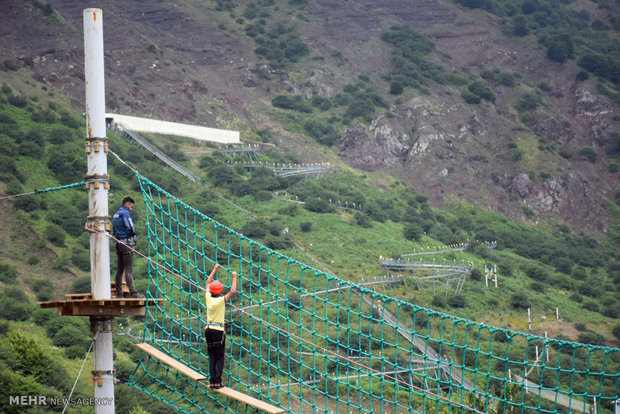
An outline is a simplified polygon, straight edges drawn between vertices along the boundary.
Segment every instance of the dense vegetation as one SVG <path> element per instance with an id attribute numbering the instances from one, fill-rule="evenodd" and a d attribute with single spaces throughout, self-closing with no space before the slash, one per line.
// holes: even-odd
<path id="1" fill-rule="evenodd" d="M 524 312 L 529 308 L 539 315 L 553 315 L 557 306 L 562 316 L 557 327 L 539 318 L 537 322 L 564 334 L 561 338 L 601 345 L 615 345 L 620 338 L 620 259 L 617 248 L 620 242 L 620 211 L 617 205 L 608 205 L 610 217 L 606 239 L 598 240 L 574 232 L 561 222 L 549 227 L 514 223 L 499 215 L 456 201 L 446 210 L 433 209 L 424 195 L 415 193 L 399 182 L 335 167 L 328 179 L 278 178 L 267 167 L 248 171 L 241 166 L 231 167 L 228 161 L 242 161 L 207 148 L 209 154 L 191 161 L 176 142 L 167 143 L 163 150 L 190 167 L 196 164 L 206 187 L 196 189 L 137 146 L 110 133 L 114 152 L 150 179 L 204 213 L 262 243 L 309 264 L 328 269 L 349 280 L 382 275 L 377 255 L 397 256 L 418 249 L 432 250 L 436 246 L 471 242 L 466 252 L 445 254 L 436 260 L 472 261 L 476 265 L 462 294 L 442 296 L 429 289 L 388 287 L 386 293 L 417 304 L 478 321 L 526 331 Z M 0 352 L 1 412 L 24 412 L 22 407 L 7 407 L 8 396 L 37 393 L 51 397 L 67 395 L 90 344 L 91 333 L 85 319 L 56 317 L 55 312 L 39 309 L 33 301 L 61 298 L 65 293 L 89 291 L 89 239 L 83 229 L 88 203 L 85 191 L 72 189 L 3 200 L 3 241 L 11 246 L 0 261 Z M 83 151 L 83 120 L 47 86 L 28 80 L 30 93 L 20 93 L 4 83 L 0 90 L 0 186 L 4 194 L 18 194 L 83 180 L 86 163 Z M 504 19 L 512 36 L 535 36 L 546 49 L 548 58 L 559 63 L 574 61 L 584 70 L 577 77 L 599 76 L 601 88 L 617 99 L 620 63 L 618 42 L 608 35 L 610 28 L 599 20 L 592 20 L 586 12 L 565 9 L 567 1 L 541 0 L 537 1 L 457 0 L 466 7 L 481 8 Z M 393 26 L 381 38 L 392 47 L 393 71 L 384 75 L 393 98 L 411 89 L 425 93 L 428 82 L 458 86 L 466 103 L 495 102 L 490 84 L 514 88 L 520 74 L 495 68 L 482 68 L 479 77 L 467 78 L 428 61 L 435 47 L 429 39 L 405 26 Z M 336 143 L 342 129 L 354 120 L 368 123 L 383 111 L 389 117 L 389 103 L 363 74 L 331 98 L 299 96 L 283 89 L 270 102 L 290 130 L 304 133 L 327 147 Z M 260 0 L 241 10 L 230 0 L 217 0 L 218 11 L 235 12 L 234 21 L 256 42 L 255 55 L 277 68 L 287 68 L 302 59 L 317 58 L 301 38 L 296 26 L 276 18 L 274 1 Z M 109 156 L 112 187 L 111 210 L 126 193 L 139 200 L 139 189 L 130 169 Z M 139 393 L 117 386 L 118 412 L 167 412 L 167 408 Z M 134 368 L 137 354 L 129 339 L 117 335 L 115 353 L 118 379 L 125 380 Z M 521 116 L 541 105 L 540 94 L 525 92 L 515 105 Z M 499 267 L 500 290 L 486 289 L 482 270 L 486 264 Z M 620 133 L 607 148 L 610 172 L 620 166 Z M 260 154 L 267 162 L 297 162 L 296 155 L 273 150 Z M 83 398 L 93 394 L 85 374 L 75 392 Z M 137 262 L 137 286 L 144 292 L 144 262 Z M 584 147 L 580 153 L 593 163 L 598 154 L 590 147 Z M 255 213 L 250 216 L 222 201 L 221 196 Z M 313 263 L 295 244 L 308 248 L 321 263 Z M 475 241 L 498 241 L 498 248 L 492 251 Z M 135 216 L 138 227 L 143 226 L 144 212 L 137 206 Z M 276 192 L 306 204 L 291 203 L 273 197 Z M 118 329 L 141 321 L 117 319 Z M 269 129 L 255 130 L 255 134 L 268 141 Z M 289 2 L 302 10 L 306 2 L 293 0 Z M 32 2 L 47 12 L 49 3 Z M 358 207 L 355 211 L 340 208 L 344 203 Z M 267 80 L 273 75 L 258 70 Z M 29 412 L 43 411 L 31 406 Z M 377 191 L 377 183 L 387 190 Z"/>
<path id="2" fill-rule="evenodd" d="M 594 1 L 601 8 L 608 11 L 613 28 L 599 19 L 593 19 L 588 11 L 584 9 L 578 10 L 568 7 L 574 0 L 522 0 L 518 1 L 502 0 L 454 0 L 459 4 L 471 8 L 480 8 L 501 18 L 507 27 L 507 34 L 519 37 L 533 35 L 546 50 L 548 59 L 561 63 L 573 60 L 584 70 L 597 76 L 613 88 L 612 95 L 617 103 L 620 98 L 619 94 L 620 82 L 620 42 L 617 37 L 609 34 L 620 29 L 620 21 L 616 15 L 611 14 L 612 2 L 607 0 Z M 608 90 L 605 85 L 601 85 L 601 90 Z"/>

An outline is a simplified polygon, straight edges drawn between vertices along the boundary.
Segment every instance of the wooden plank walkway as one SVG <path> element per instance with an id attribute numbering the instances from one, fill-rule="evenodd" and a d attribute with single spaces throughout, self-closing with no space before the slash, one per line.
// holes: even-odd
<path id="1" fill-rule="evenodd" d="M 206 376 L 183 364 L 167 354 L 163 352 L 158 350 L 150 345 L 145 343 L 141 343 L 136 345 L 138 347 L 160 361 L 182 373 L 186 376 L 196 381 L 206 380 Z"/>
<path id="2" fill-rule="evenodd" d="M 216 389 L 213 390 L 217 392 L 256 408 L 262 411 L 272 414 L 278 414 L 286 412 L 286 410 L 267 403 L 227 387 Z"/>

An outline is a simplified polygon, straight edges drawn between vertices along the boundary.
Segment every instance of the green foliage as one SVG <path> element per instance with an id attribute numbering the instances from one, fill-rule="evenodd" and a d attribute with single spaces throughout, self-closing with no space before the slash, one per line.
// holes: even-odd
<path id="1" fill-rule="evenodd" d="M 26 334 L 19 331 L 11 331 L 8 336 L 8 341 L 16 358 L 12 361 L 14 370 L 19 373 L 26 376 L 32 376 L 38 382 L 44 382 L 51 372 L 51 362 L 48 356 L 44 352 L 41 346 L 33 339 L 28 337 Z"/>
<path id="2" fill-rule="evenodd" d="M 54 299 L 54 287 L 50 280 L 46 279 L 38 279 L 33 282 L 32 288 L 36 295 L 38 301 L 48 301 Z"/>
<path id="3" fill-rule="evenodd" d="M 255 41 L 259 46 L 255 50 L 255 54 L 263 57 L 274 65 L 284 66 L 289 63 L 296 62 L 310 53 L 310 49 L 302 40 L 294 26 L 287 26 L 283 23 L 279 22 L 265 32 L 264 36 L 256 34 Z"/>
<path id="4" fill-rule="evenodd" d="M 578 339 L 579 342 L 593 345 L 604 346 L 605 344 L 605 338 L 601 335 L 597 333 L 591 332 L 583 332 L 579 334 Z"/>
<path id="5" fill-rule="evenodd" d="M 65 231 L 58 225 L 53 223 L 49 223 L 46 227 L 44 233 L 45 237 L 52 243 L 57 246 L 61 247 L 65 245 L 66 235 Z"/>
<path id="6" fill-rule="evenodd" d="M 330 146 L 340 137 L 336 130 L 329 124 L 323 121 L 311 118 L 306 121 L 303 126 L 305 131 L 312 137 L 322 144 L 328 146 Z"/>
<path id="7" fill-rule="evenodd" d="M 33 310 L 33 306 L 29 299 L 21 288 L 17 286 L 8 286 L 0 295 L 0 302 L 3 304 L 0 308 L 0 318 L 1 318 L 13 321 L 21 321 L 28 320 L 32 314 Z"/>
<path id="8" fill-rule="evenodd" d="M 468 86 L 468 91 L 482 99 L 486 100 L 493 103 L 495 102 L 495 96 L 492 91 L 484 81 L 480 80 L 476 80 Z"/>
<path id="9" fill-rule="evenodd" d="M 524 292 L 517 292 L 513 294 L 512 294 L 510 298 L 510 303 L 513 308 L 517 308 L 526 309 L 530 307 L 531 307 L 531 302 L 528 297 Z"/>
<path id="10" fill-rule="evenodd" d="M 580 150 L 580 154 L 585 157 L 590 161 L 588 162 L 595 163 L 597 160 L 597 154 L 595 150 L 591 147 L 588 146 L 584 147 Z"/>
<path id="11" fill-rule="evenodd" d="M 6 263 L 0 263 L 0 282 L 8 284 L 12 284 L 15 283 L 17 276 L 17 270 L 12 266 Z"/>
<path id="12" fill-rule="evenodd" d="M 300 230 L 303 232 L 310 232 L 312 228 L 312 222 L 306 221 L 300 223 Z"/>
<path id="13" fill-rule="evenodd" d="M 440 84 L 444 84 L 451 80 L 457 80 L 453 77 L 447 76 L 444 67 L 426 60 L 426 56 L 435 50 L 435 44 L 426 36 L 414 30 L 409 25 L 402 25 L 400 26 L 393 26 L 386 32 L 382 34 L 381 39 L 393 46 L 392 57 L 392 62 L 395 68 L 386 78 L 395 86 L 394 92 L 398 91 L 400 87 L 404 87 L 421 88 L 424 83 L 424 78 L 431 79 Z"/>
<path id="14" fill-rule="evenodd" d="M 424 231 L 421 225 L 417 223 L 407 223 L 404 228 L 404 237 L 409 240 L 419 241 L 423 235 Z"/>
<path id="15" fill-rule="evenodd" d="M 300 96 L 278 95 L 272 99 L 272 105 L 284 109 L 290 109 L 305 113 L 312 113 L 312 108 L 310 104 Z"/>
<path id="16" fill-rule="evenodd" d="M 542 102 L 540 96 L 535 93 L 531 92 L 525 92 L 518 101 L 515 107 L 519 112 L 523 112 L 535 110 Z"/>

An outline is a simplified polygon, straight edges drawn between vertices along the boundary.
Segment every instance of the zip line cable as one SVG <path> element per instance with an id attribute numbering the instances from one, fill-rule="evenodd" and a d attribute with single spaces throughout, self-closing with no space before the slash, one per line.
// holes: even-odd
<path id="1" fill-rule="evenodd" d="M 37 189 L 33 191 L 19 194 L 12 195 L 8 195 L 0 197 L 0 200 L 14 198 L 28 195 L 37 194 L 59 190 L 77 187 L 85 185 L 85 181 L 80 181 L 82 182 L 78 182 L 66 185 L 56 187 L 52 187 L 44 189 Z"/>

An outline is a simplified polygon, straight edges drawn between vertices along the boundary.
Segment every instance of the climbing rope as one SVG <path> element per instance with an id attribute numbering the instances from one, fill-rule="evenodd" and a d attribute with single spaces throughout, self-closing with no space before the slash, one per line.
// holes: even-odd
<path id="1" fill-rule="evenodd" d="M 203 215 L 143 177 L 138 176 L 145 204 L 146 220 L 146 250 L 148 281 L 147 297 L 165 299 L 147 306 L 143 337 L 186 366 L 203 373 L 208 372 L 208 358 L 202 334 L 206 278 L 217 261 L 222 267 L 219 278 L 226 285 L 233 270 L 242 276 L 233 305 L 228 307 L 229 350 L 225 364 L 225 378 L 228 386 L 293 412 L 368 413 L 401 412 L 507 412 L 531 410 L 546 412 L 588 412 L 596 399 L 598 412 L 609 411 L 618 395 L 620 376 L 620 350 L 538 337 L 461 319 L 395 299 L 324 273 L 272 250 Z M 249 412 L 246 405 L 214 393 L 203 383 L 190 380 L 145 352 L 128 383 L 184 412 L 212 411 L 222 409 L 232 412 Z"/>

